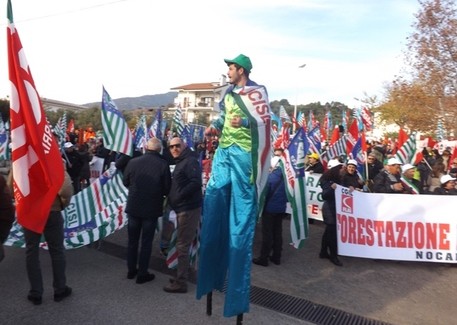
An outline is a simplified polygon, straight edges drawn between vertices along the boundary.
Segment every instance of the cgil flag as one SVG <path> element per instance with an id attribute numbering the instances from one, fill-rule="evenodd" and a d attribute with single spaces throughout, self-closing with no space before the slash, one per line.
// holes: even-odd
<path id="1" fill-rule="evenodd" d="M 123 153 L 129 156 L 133 156 L 133 137 L 121 112 L 118 110 L 116 105 L 103 86 L 102 106 L 101 113 L 103 132 L 103 141 L 105 148 L 119 153 Z"/>
<path id="2" fill-rule="evenodd" d="M 12 152 L 13 187 L 16 206 L 17 220 L 23 227 L 38 233 L 42 233 L 48 218 L 51 206 L 62 185 L 64 177 L 64 169 L 58 146 L 52 134 L 52 130 L 46 119 L 40 98 L 36 90 L 33 78 L 17 31 L 14 24 L 11 1 L 8 0 L 7 7 L 8 24 L 7 31 L 9 76 L 11 84 L 10 109 Z"/>

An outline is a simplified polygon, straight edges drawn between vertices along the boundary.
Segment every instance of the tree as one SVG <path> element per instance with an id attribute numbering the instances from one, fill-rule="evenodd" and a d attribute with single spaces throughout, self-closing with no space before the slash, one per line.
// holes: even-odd
<path id="1" fill-rule="evenodd" d="M 413 24 L 414 31 L 407 41 L 407 49 L 405 53 L 405 60 L 406 64 L 405 75 L 397 77 L 392 83 L 386 87 L 387 95 L 384 103 L 379 108 L 383 120 L 393 120 L 400 125 L 405 124 L 414 129 L 425 132 L 436 127 L 438 119 L 442 119 L 445 128 L 454 132 L 457 124 L 457 12 L 455 0 L 419 0 L 421 7 L 415 16 L 416 20 Z M 420 121 L 424 119 L 425 123 Z"/>

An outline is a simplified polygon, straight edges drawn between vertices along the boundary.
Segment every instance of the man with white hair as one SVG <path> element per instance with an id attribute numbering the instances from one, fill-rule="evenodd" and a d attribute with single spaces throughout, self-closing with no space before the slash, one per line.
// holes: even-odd
<path id="1" fill-rule="evenodd" d="M 129 161 L 124 172 L 123 183 L 129 190 L 126 209 L 128 217 L 128 236 L 127 263 L 128 269 L 127 278 L 132 279 L 136 277 L 136 283 L 140 284 L 151 281 L 155 278 L 154 274 L 148 272 L 149 261 L 151 254 L 153 240 L 158 218 L 163 215 L 163 206 L 164 198 L 168 195 L 171 184 L 171 175 L 168 163 L 161 155 L 162 145 L 161 141 L 155 137 L 148 140 L 146 147 L 146 153 Z M 138 253 L 140 237 L 141 237 L 141 246 L 139 254 Z"/>

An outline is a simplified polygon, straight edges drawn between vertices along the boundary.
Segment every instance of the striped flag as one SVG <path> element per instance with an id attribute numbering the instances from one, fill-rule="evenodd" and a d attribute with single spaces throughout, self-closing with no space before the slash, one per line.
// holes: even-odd
<path id="1" fill-rule="evenodd" d="M 58 120 L 53 130 L 54 132 L 58 137 L 59 141 L 59 147 L 62 148 L 64 143 L 66 140 L 66 113 L 64 113 L 64 115 L 58 119 Z"/>
<path id="2" fill-rule="evenodd" d="M 281 105 L 279 109 L 279 116 L 283 121 L 283 123 L 291 123 L 291 120 L 284 107 Z"/>
<path id="3" fill-rule="evenodd" d="M 401 182 L 405 189 L 409 189 L 410 194 L 420 194 L 420 192 L 416 185 L 409 179 L 405 178 L 403 175 L 400 178 Z"/>
<path id="4" fill-rule="evenodd" d="M 133 137 L 121 112 L 117 109 L 116 105 L 103 86 L 102 105 L 101 113 L 102 115 L 103 141 L 105 148 L 119 153 L 123 153 L 129 156 L 133 156 Z"/>
<path id="5" fill-rule="evenodd" d="M 0 160 L 7 160 L 9 159 L 8 154 L 8 145 L 9 139 L 8 135 L 6 131 L 5 124 L 0 115 Z"/>
<path id="6" fill-rule="evenodd" d="M 295 248 L 299 248 L 303 247 L 304 241 L 308 236 L 308 222 L 306 201 L 305 194 L 305 156 L 309 149 L 309 145 L 307 139 L 305 130 L 301 127 L 297 132 L 282 156 L 280 162 L 286 182 L 286 192 L 292 208 L 292 217 L 290 225 L 291 237 L 292 244 Z"/>
<path id="7" fill-rule="evenodd" d="M 154 122 L 151 125 L 149 131 L 149 136 L 150 138 L 155 137 L 161 140 L 163 139 L 163 134 L 161 129 L 162 123 L 162 109 L 159 108 L 157 111 Z"/>
<path id="8" fill-rule="evenodd" d="M 346 135 L 344 135 L 340 138 L 337 141 L 331 145 L 327 151 L 327 155 L 329 159 L 332 159 L 343 155 L 347 155 L 346 150 Z"/>
<path id="9" fill-rule="evenodd" d="M 8 0 L 7 7 L 8 26 L 7 31 L 9 77 L 11 85 L 10 106 L 12 153 L 13 184 L 17 218 L 19 224 L 32 231 L 42 233 L 49 215 L 50 209 L 64 180 L 64 168 L 58 147 L 46 118 L 39 95 L 35 87 L 34 81 L 17 31 L 14 24 L 11 1 Z"/>
<path id="10" fill-rule="evenodd" d="M 182 116 L 182 109 L 180 105 L 178 105 L 178 106 L 173 117 L 173 124 L 175 129 L 176 127 L 176 132 L 178 137 L 181 137 L 184 130 L 184 124 Z"/>
<path id="11" fill-rule="evenodd" d="M 370 110 L 366 107 L 363 107 L 361 111 L 361 117 L 363 124 L 364 127 L 366 131 L 369 131 L 373 129 L 373 118 L 372 118 Z"/>
<path id="12" fill-rule="evenodd" d="M 135 128 L 134 137 L 134 142 L 135 148 L 141 151 L 146 147 L 147 138 L 148 132 L 147 134 L 146 118 L 145 114 L 142 114 Z"/>
<path id="13" fill-rule="evenodd" d="M 417 149 L 416 140 L 416 134 L 417 133 L 413 132 L 406 141 L 397 151 L 395 155 L 395 159 L 396 158 L 402 162 L 402 164 L 410 163 L 414 163 Z"/>
<path id="14" fill-rule="evenodd" d="M 78 248 L 87 245 L 105 237 L 124 227 L 127 221 L 127 217 L 124 210 L 128 194 L 128 189 L 123 185 L 121 174 L 114 171 L 106 171 L 102 177 L 80 192 L 71 198 L 70 205 L 61 212 L 64 220 L 64 244 L 67 249 Z M 23 231 L 21 226 L 16 223 L 14 223 L 5 245 L 19 247 L 25 247 Z M 47 247 L 43 237 L 40 246 L 45 248 Z"/>

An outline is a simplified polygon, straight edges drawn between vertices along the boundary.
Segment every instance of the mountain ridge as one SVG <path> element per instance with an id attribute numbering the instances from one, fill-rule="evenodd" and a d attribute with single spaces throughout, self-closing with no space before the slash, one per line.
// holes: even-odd
<path id="1" fill-rule="evenodd" d="M 139 97 L 125 97 L 113 99 L 116 105 L 119 110 L 132 110 L 140 108 L 156 108 L 162 106 L 168 106 L 174 104 L 174 100 L 177 96 L 178 92 L 174 91 L 160 94 L 137 96 Z M 94 102 L 83 104 L 83 106 L 90 107 L 101 107 L 101 102 Z"/>

